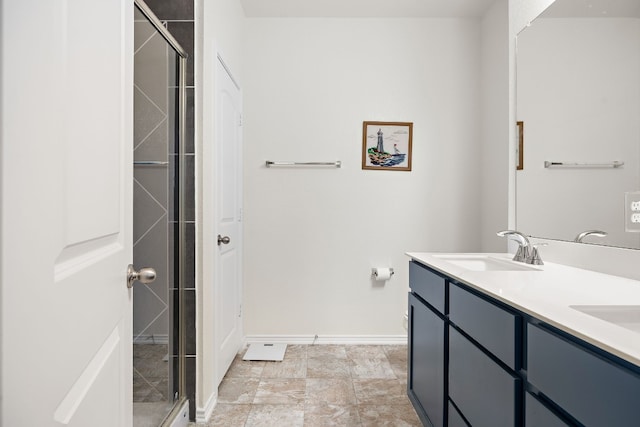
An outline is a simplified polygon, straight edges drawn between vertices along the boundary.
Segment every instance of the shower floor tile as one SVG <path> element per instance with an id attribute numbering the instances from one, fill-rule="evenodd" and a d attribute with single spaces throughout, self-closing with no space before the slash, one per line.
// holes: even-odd
<path id="1" fill-rule="evenodd" d="M 133 344 L 133 402 L 169 402 L 169 389 L 168 391 L 169 379 L 169 366 L 168 361 L 164 360 L 168 351 L 168 346 L 161 344 Z"/>

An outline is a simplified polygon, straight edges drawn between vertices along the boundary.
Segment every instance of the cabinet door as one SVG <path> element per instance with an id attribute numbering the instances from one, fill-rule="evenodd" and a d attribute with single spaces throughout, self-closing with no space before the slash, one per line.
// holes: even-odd
<path id="1" fill-rule="evenodd" d="M 596 426 L 635 427 L 640 425 L 640 376 L 599 355 L 592 353 L 582 346 L 539 327 L 529 324 L 527 328 L 527 363 L 528 381 L 542 393 L 585 426 Z"/>
<path id="2" fill-rule="evenodd" d="M 519 417 L 516 411 L 516 403 L 520 394 L 521 380 L 507 372 L 477 347 L 451 326 L 449 332 L 449 397 L 453 401 L 470 424 L 475 427 L 512 427 L 518 424 Z"/>
<path id="3" fill-rule="evenodd" d="M 433 427 L 443 427 L 445 406 L 444 385 L 445 374 L 444 355 L 445 322 L 440 317 L 412 294 L 409 294 L 409 374 L 408 393 L 423 423 L 429 421 Z"/>
<path id="4" fill-rule="evenodd" d="M 568 427 L 569 425 L 562 420 L 530 394 L 527 391 L 525 399 L 525 427 Z"/>
<path id="5" fill-rule="evenodd" d="M 453 405 L 450 402 L 448 405 L 448 427 L 468 427 L 468 425 Z"/>

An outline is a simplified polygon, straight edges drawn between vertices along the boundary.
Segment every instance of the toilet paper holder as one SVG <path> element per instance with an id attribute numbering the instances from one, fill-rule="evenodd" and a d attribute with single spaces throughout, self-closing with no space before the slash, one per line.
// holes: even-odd
<path id="1" fill-rule="evenodd" d="M 372 268 L 371 271 L 371 278 L 375 280 L 378 280 L 379 272 L 379 268 Z M 389 279 L 394 275 L 394 269 L 392 268 L 388 268 L 389 276 L 387 279 Z M 386 279 L 382 279 L 385 280 L 387 280 Z"/>

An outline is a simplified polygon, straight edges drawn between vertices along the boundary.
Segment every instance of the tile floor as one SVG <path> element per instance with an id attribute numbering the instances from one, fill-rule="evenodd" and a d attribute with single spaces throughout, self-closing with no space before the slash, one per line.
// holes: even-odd
<path id="1" fill-rule="evenodd" d="M 300 345 L 288 345 L 283 362 L 257 362 L 243 361 L 241 352 L 236 358 L 220 386 L 217 406 L 209 423 L 197 426 L 251 427 L 266 426 L 276 427 L 351 426 L 422 426 L 406 395 L 407 369 L 407 345 L 387 346 Z"/>

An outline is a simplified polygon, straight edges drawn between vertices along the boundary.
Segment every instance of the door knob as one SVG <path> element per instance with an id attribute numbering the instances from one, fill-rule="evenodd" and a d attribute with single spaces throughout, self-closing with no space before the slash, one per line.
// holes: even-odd
<path id="1" fill-rule="evenodd" d="M 146 284 L 151 283 L 156 280 L 156 272 L 154 268 L 146 267 L 142 268 L 137 272 L 134 267 L 131 263 L 127 269 L 127 287 L 132 288 L 135 281 L 139 281 Z"/>
<path id="2" fill-rule="evenodd" d="M 225 245 L 230 243 L 230 238 L 227 236 L 221 237 L 223 236 L 219 235 L 217 237 L 217 243 L 219 247 L 221 244 L 225 244 Z"/>

